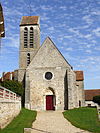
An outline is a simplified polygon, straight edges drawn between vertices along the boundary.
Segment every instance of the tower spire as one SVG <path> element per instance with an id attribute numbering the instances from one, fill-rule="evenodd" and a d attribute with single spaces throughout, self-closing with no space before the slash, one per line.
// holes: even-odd
<path id="1" fill-rule="evenodd" d="M 28 4 L 29 2 L 29 5 L 28 6 L 29 10 L 28 13 L 30 17 L 32 14 L 32 9 L 31 4 L 31 0 L 29 0 Z"/>

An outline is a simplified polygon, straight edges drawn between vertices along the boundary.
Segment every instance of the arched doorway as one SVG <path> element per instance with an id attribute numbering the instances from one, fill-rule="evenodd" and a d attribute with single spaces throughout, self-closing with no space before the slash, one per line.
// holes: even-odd
<path id="1" fill-rule="evenodd" d="M 79 99 L 79 107 L 81 107 L 81 101 Z"/>
<path id="2" fill-rule="evenodd" d="M 56 98 L 54 90 L 52 88 L 48 88 L 47 90 L 46 88 L 46 93 L 45 94 L 46 98 L 45 96 L 46 100 L 46 110 L 55 110 L 56 100 Z"/>

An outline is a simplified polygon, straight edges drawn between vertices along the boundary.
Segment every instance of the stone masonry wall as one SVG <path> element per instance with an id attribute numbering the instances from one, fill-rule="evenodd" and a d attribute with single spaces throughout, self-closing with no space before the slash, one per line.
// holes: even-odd
<path id="1" fill-rule="evenodd" d="M 27 86 L 26 91 L 25 102 L 27 105 L 29 101 L 30 106 L 30 109 L 35 110 L 46 110 L 46 95 L 50 95 L 49 92 L 50 91 L 49 88 L 52 88 L 55 94 L 56 98 L 56 102 L 55 109 L 58 110 L 64 110 L 64 77 L 66 72 L 66 68 L 43 68 L 45 69 L 41 68 L 41 69 L 38 68 L 36 70 L 36 68 L 32 70 L 34 71 L 29 71 L 29 77 L 27 77 L 28 83 L 30 80 L 30 97 L 29 94 L 29 86 L 27 82 L 26 88 Z M 54 77 L 50 80 L 46 80 L 44 77 L 45 73 L 49 71 L 52 72 L 53 76 Z M 28 108 L 28 105 L 25 107 Z M 29 100 L 28 99 L 29 97 Z"/>
<path id="2" fill-rule="evenodd" d="M 20 112 L 21 108 L 21 101 L 17 102 L 0 102 L 0 128 L 4 128 L 4 127 L 8 125 L 6 124 L 9 124 L 12 120 L 13 118 L 17 116 Z"/>
<path id="3" fill-rule="evenodd" d="M 75 107 L 75 104 L 77 101 L 74 97 L 75 96 L 75 90 L 74 90 L 75 89 L 75 86 L 74 86 L 74 77 L 73 77 L 74 76 L 73 74 L 75 74 L 73 73 L 73 70 L 70 69 L 68 72 L 68 109 L 71 109 Z M 75 103 L 74 102 L 75 102 Z"/>
<path id="4" fill-rule="evenodd" d="M 22 82 L 24 78 L 26 67 L 27 69 L 27 55 L 29 52 L 30 56 L 30 62 L 31 62 L 34 56 L 38 50 L 40 46 L 40 29 L 38 25 L 29 25 L 31 26 L 27 25 L 29 26 L 25 25 L 27 26 L 20 26 L 20 45 L 19 60 L 19 66 L 18 77 L 18 81 Z M 28 31 L 28 39 L 27 48 L 24 48 L 24 28 L 27 27 Z M 30 28 L 33 27 L 34 31 L 34 37 L 33 35 L 34 39 L 33 46 L 34 44 L 33 48 L 30 48 Z"/>
<path id="5" fill-rule="evenodd" d="M 76 83 L 78 90 L 77 96 L 78 100 L 78 104 L 80 100 L 81 104 L 82 107 L 85 106 L 85 100 L 84 87 L 84 81 L 76 81 Z M 78 105 L 78 107 L 79 107 L 79 106 Z"/>
<path id="6" fill-rule="evenodd" d="M 65 107 L 66 104 L 66 108 L 70 109 L 78 107 L 78 102 L 79 102 L 77 94 L 79 94 L 82 100 L 82 88 L 80 84 L 80 91 L 76 85 L 76 76 L 71 67 L 63 57 L 57 49 L 53 43 L 50 39 L 51 38 L 47 38 L 44 42 L 28 67 L 27 66 L 26 72 L 26 76 L 25 95 L 25 107 L 29 109 L 42 110 L 46 110 L 46 96 L 50 94 L 48 94 L 44 92 L 50 88 L 54 91 L 54 94 L 56 98 L 55 100 L 56 102 L 55 109 L 58 110 L 63 110 Z M 45 77 L 46 72 L 51 72 L 53 76 L 52 79 L 48 80 Z M 65 80 L 65 77 L 67 76 L 67 80 Z M 67 71 L 67 75 L 66 74 Z"/>

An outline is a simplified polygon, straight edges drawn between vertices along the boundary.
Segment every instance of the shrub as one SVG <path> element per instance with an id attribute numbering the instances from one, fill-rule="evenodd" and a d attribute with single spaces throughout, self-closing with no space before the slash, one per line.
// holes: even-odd
<path id="1" fill-rule="evenodd" d="M 94 102 L 100 105 L 100 95 L 96 96 L 93 97 L 93 102 Z"/>

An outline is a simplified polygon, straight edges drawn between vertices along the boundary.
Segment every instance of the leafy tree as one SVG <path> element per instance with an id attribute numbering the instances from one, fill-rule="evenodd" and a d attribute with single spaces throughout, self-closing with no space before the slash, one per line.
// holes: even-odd
<path id="1" fill-rule="evenodd" d="M 25 102 L 24 95 L 24 88 L 21 82 L 10 80 L 6 80 L 2 82 L 1 81 L 0 85 L 12 91 L 21 96 L 22 102 L 22 106 L 24 106 L 24 100 Z"/>
<path id="2" fill-rule="evenodd" d="M 6 88 L 16 93 L 21 96 L 22 94 L 23 96 L 23 88 L 21 83 L 16 81 L 10 80 L 6 80 L 2 82 L 1 81 L 1 85 Z"/>
<path id="3" fill-rule="evenodd" d="M 96 96 L 93 97 L 93 102 L 94 102 L 100 105 L 100 95 Z"/>

